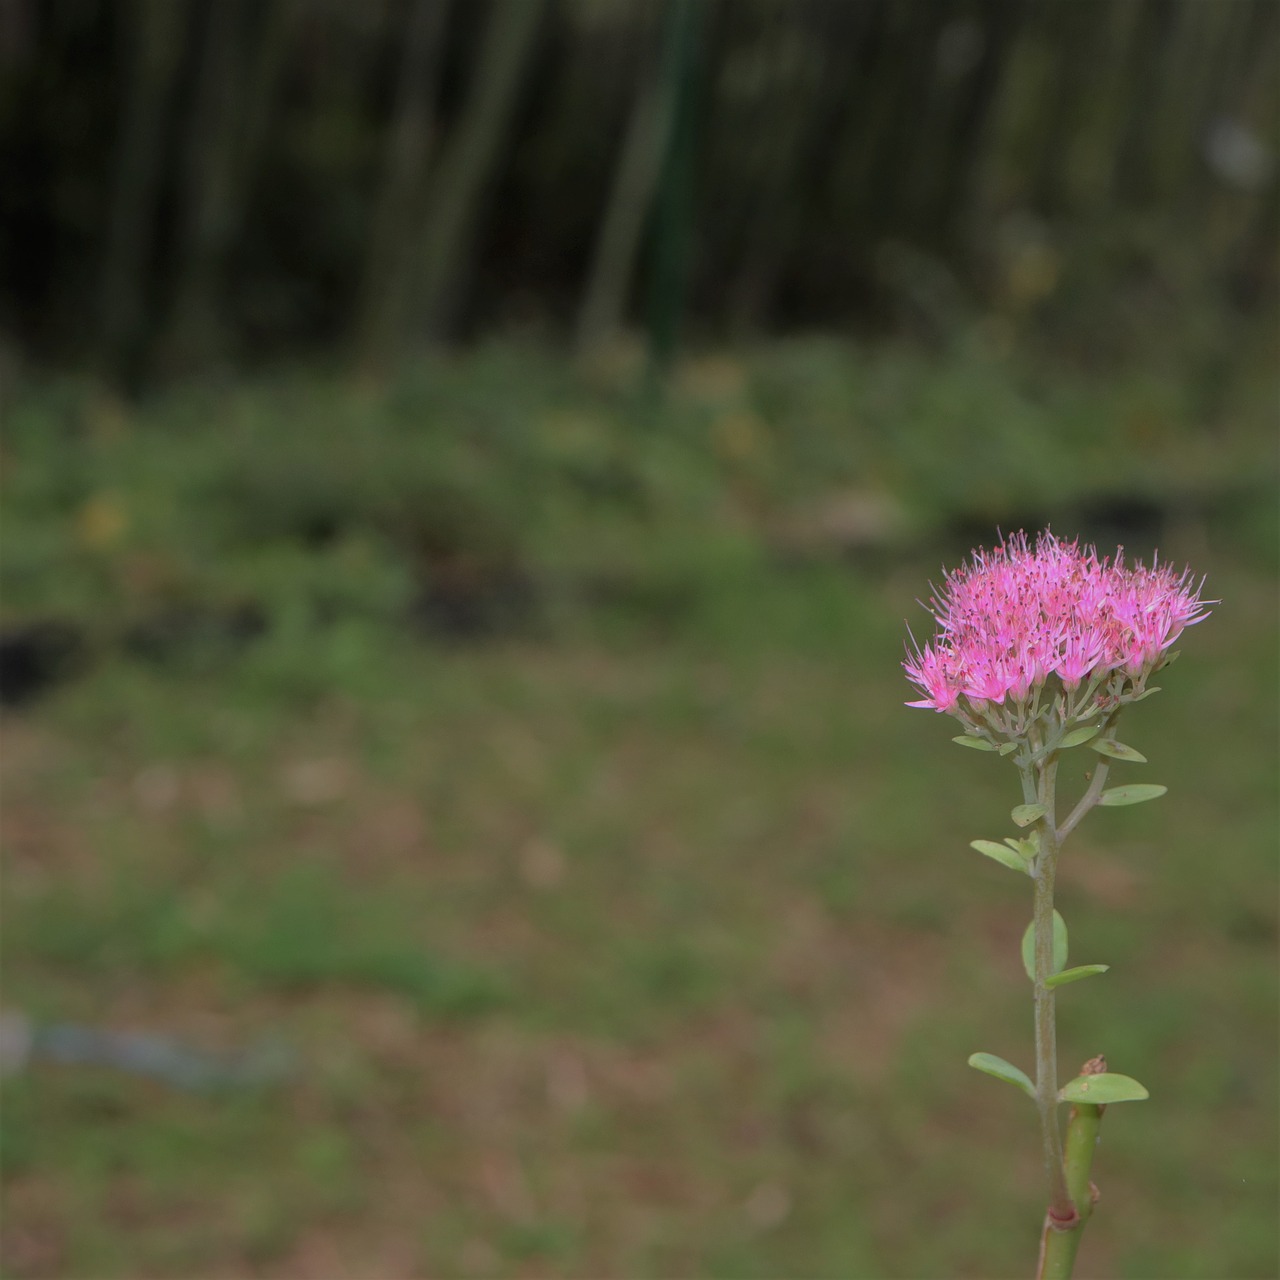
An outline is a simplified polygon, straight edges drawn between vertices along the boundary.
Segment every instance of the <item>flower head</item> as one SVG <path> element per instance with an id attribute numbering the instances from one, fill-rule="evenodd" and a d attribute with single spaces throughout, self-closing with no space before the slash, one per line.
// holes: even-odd
<path id="1" fill-rule="evenodd" d="M 1121 549 L 1114 558 L 1099 559 L 1095 548 L 1060 541 L 1046 530 L 1031 548 L 1024 532 L 1008 537 L 993 551 L 975 550 L 969 563 L 949 573 L 929 608 L 939 626 L 934 639 L 922 647 L 915 645 L 902 666 L 925 697 L 909 704 L 957 714 L 966 706 L 979 714 L 989 704 L 1024 703 L 1054 675 L 1070 694 L 1084 682 L 1114 674 L 1140 687 L 1184 629 L 1209 615 L 1188 570 L 1178 574 L 1166 564 L 1126 566 Z"/>

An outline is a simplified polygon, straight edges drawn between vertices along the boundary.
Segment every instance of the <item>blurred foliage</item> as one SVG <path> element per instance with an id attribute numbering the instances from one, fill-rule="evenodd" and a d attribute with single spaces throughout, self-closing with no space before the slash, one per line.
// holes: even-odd
<path id="1" fill-rule="evenodd" d="M 720 575 L 783 559 L 881 558 L 938 538 L 962 541 L 996 527 L 1057 521 L 1062 531 L 1153 541 L 1175 528 L 1227 522 L 1266 564 L 1275 562 L 1266 495 L 1276 476 L 1265 366 L 1244 363 L 1208 398 L 1194 366 L 1177 382 L 1140 373 L 1103 379 L 1005 353 L 987 328 L 975 327 L 943 353 L 812 340 L 687 361 L 666 398 L 655 400 L 620 362 L 585 378 L 535 351 L 489 346 L 466 358 L 421 362 L 377 386 L 301 374 L 157 395 L 131 408 L 88 382 L 31 383 L 12 403 L 5 425 L 3 615 L 9 624 L 71 623 L 93 646 L 212 660 L 251 641 L 331 631 L 336 663 L 362 627 L 411 624 L 462 637 L 557 625 L 602 602 L 648 610 Z"/>

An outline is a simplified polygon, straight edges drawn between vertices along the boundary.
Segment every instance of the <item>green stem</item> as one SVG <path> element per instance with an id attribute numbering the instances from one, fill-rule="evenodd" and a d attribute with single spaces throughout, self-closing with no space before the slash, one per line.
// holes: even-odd
<path id="1" fill-rule="evenodd" d="M 1036 1061 L 1035 1098 L 1040 1119 L 1049 1195 L 1035 1280 L 1070 1280 L 1082 1235 L 1097 1195 L 1088 1179 L 1104 1106 L 1076 1105 L 1071 1112 L 1065 1155 L 1057 1111 L 1055 993 L 1047 984 L 1054 971 L 1053 954 L 1054 894 L 1057 858 L 1064 840 L 1098 800 L 1107 779 L 1108 761 L 1099 759 L 1086 792 L 1060 827 L 1056 820 L 1057 739 L 1044 740 L 1033 726 L 1027 740 L 1028 752 L 1017 759 L 1025 804 L 1041 803 L 1046 809 L 1038 824 L 1040 847 L 1033 866 L 1034 894 L 1034 986 Z M 1098 1058 L 1084 1065 L 1082 1075 L 1106 1072 L 1105 1060 Z M 1103 721 L 1100 734 L 1111 732 L 1120 709 L 1117 705 Z"/>
<path id="2" fill-rule="evenodd" d="M 1088 788 L 1078 803 L 1058 830 L 1059 846 L 1075 828 L 1082 819 L 1097 803 L 1105 784 L 1109 769 L 1109 762 L 1105 757 L 1099 756 L 1099 763 L 1096 765 Z M 1120 708 L 1116 708 L 1106 719 L 1098 735 L 1099 739 L 1105 736 L 1113 730 Z"/>
<path id="3" fill-rule="evenodd" d="M 1059 846 L 1055 815 L 1057 758 L 1053 755 L 1038 767 L 1038 787 L 1033 783 L 1028 770 L 1022 770 L 1024 793 L 1046 806 L 1047 812 L 1040 821 L 1040 850 L 1035 863 L 1034 892 L 1034 992 L 1036 1064 L 1036 1102 L 1041 1124 L 1043 1153 L 1049 1188 L 1049 1216 L 1061 1224 L 1072 1222 L 1077 1216 L 1067 1184 L 1058 1114 L 1056 1046 L 1055 993 L 1046 983 L 1053 973 L 1053 923 L 1056 864 Z"/>
<path id="4" fill-rule="evenodd" d="M 1100 763 L 1096 766 L 1088 788 L 1059 830 L 1059 842 L 1065 839 L 1074 829 L 1089 810 L 1093 808 L 1097 803 L 1105 784 L 1109 769 L 1109 764 L 1104 757 L 1099 757 Z"/>
<path id="5" fill-rule="evenodd" d="M 1083 1232 L 1098 1197 L 1097 1191 L 1090 1179 L 1091 1167 L 1098 1140 L 1101 1119 L 1106 1107 L 1077 1103 L 1072 1109 L 1067 1131 L 1065 1159 L 1068 1186 L 1078 1217 L 1070 1230 L 1058 1228 L 1046 1217 L 1037 1280 L 1070 1280 Z M 1098 1057 L 1084 1064 L 1081 1075 L 1097 1074 L 1106 1071 L 1105 1059 Z"/>

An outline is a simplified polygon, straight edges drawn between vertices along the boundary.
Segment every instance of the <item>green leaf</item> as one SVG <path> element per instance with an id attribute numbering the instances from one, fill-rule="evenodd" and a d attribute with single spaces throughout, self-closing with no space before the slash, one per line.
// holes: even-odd
<path id="1" fill-rule="evenodd" d="M 971 847 L 1005 866 L 1030 875 L 1030 869 L 1025 858 L 1005 845 L 986 840 L 975 840 L 970 842 Z"/>
<path id="2" fill-rule="evenodd" d="M 1117 807 L 1137 804 L 1163 796 L 1168 790 L 1167 786 L 1155 784 L 1135 784 L 1106 789 L 1098 798 L 1098 805 Z"/>
<path id="3" fill-rule="evenodd" d="M 1007 836 L 1003 842 L 1015 852 L 1029 861 L 1035 858 L 1040 850 L 1039 832 L 1032 832 L 1028 837 L 1021 839 Z"/>
<path id="4" fill-rule="evenodd" d="M 1102 1073 L 1096 1075 L 1075 1077 L 1059 1090 L 1059 1099 L 1064 1102 L 1083 1103 L 1102 1105 L 1133 1100 L 1146 1100 L 1149 1096 L 1148 1089 L 1131 1077 L 1115 1073 Z"/>
<path id="5" fill-rule="evenodd" d="M 983 739 L 967 735 L 953 736 L 953 742 L 966 747 L 989 752 L 997 750 L 995 745 Z"/>
<path id="6" fill-rule="evenodd" d="M 1059 749 L 1067 749 L 1086 742 L 1100 731 L 1101 726 L 1096 725 L 1092 726 L 1083 726 L 1075 729 L 1066 734 L 1059 744 Z"/>
<path id="7" fill-rule="evenodd" d="M 1052 972 L 1057 975 L 1064 969 L 1068 956 L 1068 939 L 1067 928 L 1061 915 L 1055 910 L 1053 914 L 1053 940 Z M 1021 946 L 1024 969 L 1034 983 L 1035 977 L 1035 926 L 1033 921 L 1024 933 Z"/>
<path id="8" fill-rule="evenodd" d="M 1011 815 L 1013 822 L 1020 827 L 1025 827 L 1036 821 L 1045 815 L 1047 808 L 1043 803 L 1017 805 L 1013 808 Z"/>
<path id="9" fill-rule="evenodd" d="M 1015 742 L 1007 742 L 999 747 L 998 751 L 1000 756 L 1006 756 L 1016 750 L 1019 744 Z"/>
<path id="10" fill-rule="evenodd" d="M 1050 988 L 1056 988 L 1088 977 L 1107 972 L 1110 966 L 1103 964 L 1093 964 L 1074 967 L 1052 975 L 1046 982 L 1046 986 Z"/>
<path id="11" fill-rule="evenodd" d="M 1136 763 L 1147 763 L 1147 758 L 1135 749 L 1124 744 L 1108 739 L 1104 739 L 1090 743 L 1091 748 L 1099 753 L 1115 759 Z"/>
<path id="12" fill-rule="evenodd" d="M 986 1053 L 975 1053 L 968 1058 L 968 1065 L 980 1071 L 1021 1088 L 1030 1098 L 1035 1099 L 1035 1088 L 1029 1077 L 1022 1071 L 998 1056 Z"/>

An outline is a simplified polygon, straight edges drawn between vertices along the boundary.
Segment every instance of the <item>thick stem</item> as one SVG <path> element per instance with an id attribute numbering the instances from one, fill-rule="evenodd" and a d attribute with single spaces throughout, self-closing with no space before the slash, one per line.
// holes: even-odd
<path id="1" fill-rule="evenodd" d="M 1060 827 L 1056 818 L 1057 741 L 1044 743 L 1034 731 L 1029 738 L 1030 754 L 1019 761 L 1024 802 L 1044 804 L 1046 812 L 1037 826 L 1041 844 L 1033 867 L 1034 891 L 1034 989 L 1036 1045 L 1036 1095 L 1049 1188 L 1049 1203 L 1045 1218 L 1036 1280 L 1070 1280 L 1083 1231 L 1098 1195 L 1088 1179 L 1103 1106 L 1076 1105 L 1072 1111 L 1064 1153 L 1057 1111 L 1055 996 L 1047 981 L 1054 971 L 1053 954 L 1054 893 L 1057 857 L 1063 842 L 1088 811 L 1098 803 L 1108 772 L 1108 761 L 1099 759 L 1088 789 Z M 1085 1064 L 1081 1074 L 1106 1072 L 1106 1061 L 1100 1057 Z M 1111 733 L 1120 709 L 1117 705 L 1105 719 L 1099 733 Z"/>
<path id="2" fill-rule="evenodd" d="M 1098 1198 L 1098 1191 L 1090 1179 L 1091 1167 L 1099 1135 L 1100 1121 L 1106 1107 L 1077 1103 L 1072 1109 L 1067 1130 L 1065 1160 L 1069 1190 L 1079 1217 L 1071 1230 L 1061 1230 L 1046 1216 L 1037 1280 L 1070 1280 L 1084 1228 Z M 1100 1056 L 1084 1063 L 1080 1075 L 1098 1074 L 1107 1071 L 1105 1059 Z"/>
<path id="3" fill-rule="evenodd" d="M 1055 822 L 1056 756 L 1052 756 L 1038 767 L 1037 799 L 1048 810 L 1039 823 L 1040 849 L 1036 860 L 1034 883 L 1034 992 L 1036 1064 L 1036 1101 L 1041 1125 L 1043 1152 L 1049 1188 L 1049 1218 L 1065 1227 L 1078 1217 L 1068 1189 L 1058 1115 L 1056 1045 L 1055 995 L 1047 980 L 1054 973 L 1053 952 L 1054 891 L 1059 840 Z M 1023 772 L 1024 794 L 1034 786 L 1028 771 Z"/>

